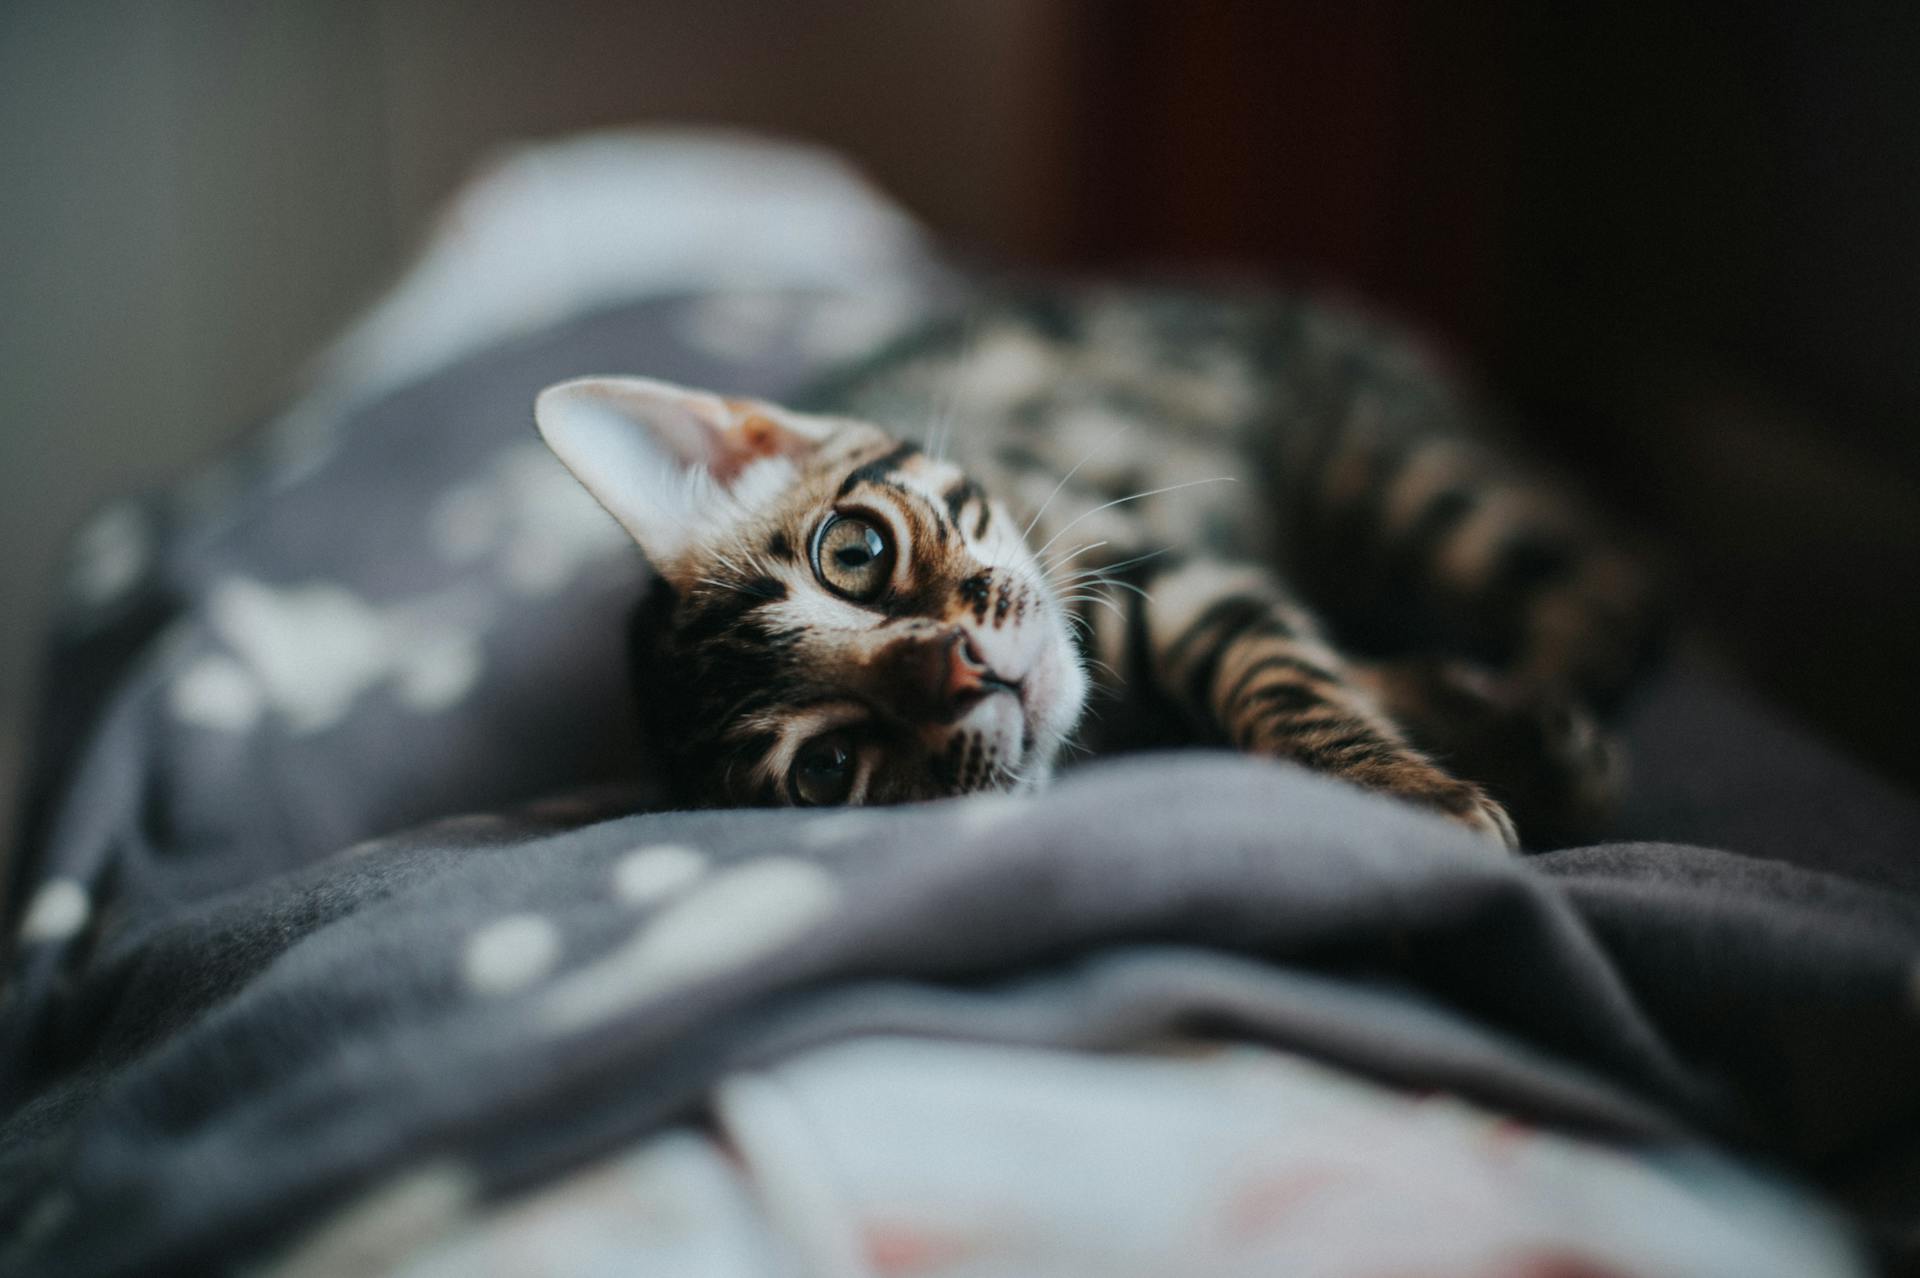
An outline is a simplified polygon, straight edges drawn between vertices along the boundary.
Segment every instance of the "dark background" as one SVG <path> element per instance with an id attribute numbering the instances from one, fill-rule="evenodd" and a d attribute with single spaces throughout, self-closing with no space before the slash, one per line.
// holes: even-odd
<path id="1" fill-rule="evenodd" d="M 1074 250 L 1097 265 L 1149 254 L 1224 258 L 1349 282 L 1396 304 L 1453 344 L 1524 417 L 1538 442 L 1679 549 L 1694 611 L 1721 654 L 1816 725 L 1910 782 L 1920 776 L 1910 717 L 1920 705 L 1920 611 L 1910 606 L 1920 575 L 1920 6 L 1840 4 L 1482 5 L 1275 5 L 1092 4 L 1079 118 Z"/>
<path id="2" fill-rule="evenodd" d="M 0 801 L 17 754 L 34 642 L 60 544 L 89 509 L 175 472 L 295 387 L 300 364 L 403 265 L 438 200 L 499 145 L 594 125 L 716 121 L 817 140 L 846 152 L 946 240 L 994 262 L 1081 270 L 1193 264 L 1343 284 L 1385 300 L 1430 331 L 1521 412 L 1537 440 L 1638 523 L 1672 538 L 1708 643 L 1732 665 L 1857 754 L 1912 782 L 1920 775 L 1907 720 L 1920 701 L 1920 612 L 1908 607 L 1920 558 L 1920 5 L 1282 3 L 1277 0 L 677 0 L 508 3 L 503 0 L 0 0 Z"/>

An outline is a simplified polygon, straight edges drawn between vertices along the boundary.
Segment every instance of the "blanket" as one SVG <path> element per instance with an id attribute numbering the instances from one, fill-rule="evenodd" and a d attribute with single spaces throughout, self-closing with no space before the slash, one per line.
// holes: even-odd
<path id="1" fill-rule="evenodd" d="M 608 818 L 588 800 L 518 816 L 458 817 L 102 936 L 9 1077 L 25 1088 L 4 1132 L 7 1207 L 43 1225 L 30 1236 L 27 1273 L 184 1272 L 261 1246 L 371 1176 L 428 1160 L 455 1159 L 480 1195 L 502 1195 L 690 1115 L 720 1080 L 818 1044 L 877 1032 L 1105 1049 L 1193 1032 L 1281 1044 L 1388 1082 L 1443 1090 L 1533 1122 L 1632 1144 L 1716 1144 L 1794 1171 L 1849 1202 L 1895 1206 L 1913 1148 L 1920 1025 L 1913 984 L 1920 906 L 1900 894 L 1726 853 L 1664 845 L 1623 845 L 1550 855 L 1531 865 L 1496 855 L 1442 823 L 1320 777 L 1240 757 L 1144 758 L 1088 769 L 1041 798 L 958 801 L 915 810 L 817 815 L 771 812 L 666 813 Z"/>
<path id="2" fill-rule="evenodd" d="M 952 279 L 893 263 L 848 290 L 789 280 L 648 295 L 501 335 L 451 362 L 308 394 L 183 484 L 112 507 L 81 535 L 48 665 L 47 698 L 11 886 L 0 1054 L 0 1271 L 33 1274 L 194 1273 L 276 1253 L 375 1183 L 425 1184 L 432 1201 L 499 1203 L 713 1115 L 735 1080 L 878 1034 L 1086 1054 L 1199 1043 L 1257 1045 L 1410 1093 L 1436 1093 L 1606 1148 L 1706 1158 L 1732 1194 L 1712 1236 L 1766 1237 L 1770 1268 L 1735 1250 L 1727 1274 L 1849 1272 L 1855 1230 L 1898 1265 L 1920 1253 L 1920 808 L 1694 661 L 1670 669 L 1629 714 L 1633 795 L 1611 842 L 1518 860 L 1493 855 L 1440 822 L 1283 765 L 1201 753 L 1093 763 L 1042 796 L 849 814 L 665 812 L 639 772 L 621 665 L 621 622 L 647 571 L 630 544 L 534 441 L 528 408 L 539 387 L 566 376 L 621 369 L 777 399 L 954 295 Z"/>

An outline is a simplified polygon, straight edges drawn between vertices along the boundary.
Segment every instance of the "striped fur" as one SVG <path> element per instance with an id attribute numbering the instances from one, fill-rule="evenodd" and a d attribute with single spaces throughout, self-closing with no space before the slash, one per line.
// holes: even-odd
<path id="1" fill-rule="evenodd" d="M 666 746 L 661 761 L 680 797 L 703 805 L 799 802 L 792 780 L 804 749 L 825 737 L 845 740 L 852 759 L 848 803 L 889 803 L 1035 785 L 1046 779 L 1084 704 L 1087 684 L 1067 620 L 1010 512 L 957 467 L 864 423 L 791 414 L 774 405 L 728 400 L 635 380 L 593 379 L 548 390 L 537 413 L 549 442 L 635 535 L 657 570 L 657 583 L 637 615 L 631 642 L 648 739 Z M 850 516 L 869 522 L 896 550 L 896 562 L 883 590 L 863 601 L 836 594 L 820 571 L 819 542 L 826 521 Z M 649 466 L 667 472 L 665 480 L 626 481 Z M 956 643 L 971 659 L 956 667 Z"/>
<path id="2" fill-rule="evenodd" d="M 1588 708 L 1613 704 L 1642 665 L 1657 630 L 1648 573 L 1577 504 L 1490 450 L 1472 408 L 1403 340 L 1351 314 L 1290 300 L 1209 301 L 1162 294 L 1092 293 L 1011 299 L 902 343 L 818 390 L 800 412 L 673 391 L 704 404 L 711 438 L 748 441 L 690 453 L 697 492 L 683 537 L 629 521 L 661 578 L 635 629 L 635 664 L 651 729 L 680 794 L 697 803 L 790 803 L 808 742 L 850 743 L 858 772 L 845 801 L 876 803 L 1037 784 L 1076 728 L 1090 675 L 1103 691 L 1078 735 L 1098 746 L 1197 741 L 1288 759 L 1440 812 L 1500 842 L 1516 843 L 1510 805 L 1537 840 L 1571 837 L 1604 813 L 1617 769 Z M 810 555 L 824 521 L 849 510 L 869 519 L 900 552 L 885 592 L 865 602 L 835 596 Z M 547 438 L 618 515 L 605 475 L 634 464 L 568 456 L 550 423 Z M 950 680 L 979 670 L 992 694 L 955 703 Z M 979 657 L 956 676 L 952 653 Z"/>

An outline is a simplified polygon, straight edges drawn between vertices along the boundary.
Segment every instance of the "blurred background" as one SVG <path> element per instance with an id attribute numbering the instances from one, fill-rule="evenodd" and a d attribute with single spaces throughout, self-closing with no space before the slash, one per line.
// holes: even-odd
<path id="1" fill-rule="evenodd" d="M 1920 574 L 1920 5 L 1796 4 L 1283 3 L 1279 0 L 309 0 L 0 0 L 0 804 L 16 771 L 33 696 L 33 659 L 61 548 L 90 510 L 177 473 L 295 390 L 303 363 L 403 266 L 440 200 L 499 146 L 586 127 L 649 122 L 718 122 L 816 141 L 846 154 L 955 250 L 994 264 L 1101 271 L 1179 264 L 1341 284 L 1377 297 L 1424 327 L 1524 416 L 1535 438 L 1638 523 L 1672 538 L 1708 639 L 1733 668 L 1883 772 L 1920 782 L 1920 753 L 1907 722 L 1920 700 L 1920 611 L 1906 607 Z"/>

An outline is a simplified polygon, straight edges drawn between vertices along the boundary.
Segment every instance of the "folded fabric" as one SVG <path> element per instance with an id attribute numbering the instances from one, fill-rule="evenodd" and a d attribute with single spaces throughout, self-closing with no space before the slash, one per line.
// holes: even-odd
<path id="1" fill-rule="evenodd" d="M 535 441 L 529 407 L 542 385 L 584 372 L 629 371 L 783 399 L 842 359 L 965 295 L 904 218 L 826 158 L 750 144 L 616 138 L 528 153 L 480 185 L 407 282 L 323 360 L 310 392 L 182 485 L 107 510 L 80 538 L 45 678 L 48 695 L 12 884 L 0 1051 L 0 1272 L 56 1275 L 194 1272 L 329 1237 L 370 1243 L 407 1220 L 458 1221 L 622 1151 L 745 1231 L 716 1265 L 792 1246 L 740 1200 L 742 1182 L 683 1126 L 711 1108 L 747 1150 L 757 1078 L 789 1100 L 878 1067 L 829 1046 L 887 1033 L 1034 1049 L 1135 1050 L 1172 1039 L 1251 1042 L 1632 1152 L 1663 1204 L 1702 1141 L 1814 1186 L 1914 1258 L 1920 1233 L 1920 1003 L 1919 808 L 1721 681 L 1682 664 L 1651 688 L 1627 722 L 1636 774 L 1621 840 L 1514 863 L 1415 813 L 1279 765 L 1201 754 L 1093 764 L 1043 796 L 861 814 L 653 813 L 623 693 L 623 617 L 646 580 L 637 552 Z M 1265 1055 L 1260 1088 L 1357 1098 L 1356 1119 L 1406 1103 Z M 1814 1208 L 1782 1205 L 1776 1254 L 1825 1265 L 1841 1246 Z M 1705 1216 L 1665 1243 L 1622 1228 L 1618 1242 L 1682 1248 L 1746 1216 L 1720 1191 L 1744 1179 L 1717 1163 Z M 1611 1192 L 1549 1157 L 1527 1163 L 1529 1183 L 1601 1206 Z M 802 1142 L 815 1153 L 855 1146 L 856 1113 L 836 1107 Z M 1446 1127 L 1431 1164 L 1483 1154 L 1477 1119 Z M 1128 1072 L 1158 1088 L 1170 1063 L 1047 1059 Z M 1574 1209 L 1530 1222 L 1565 1242 Z M 591 781 L 614 788 L 522 806 Z M 839 1224 L 864 1239 L 864 1208 Z"/>
<path id="2" fill-rule="evenodd" d="M 722 1079 L 714 1100 L 714 1135 L 678 1128 L 492 1210 L 480 1210 L 454 1164 L 429 1166 L 383 1182 L 301 1237 L 268 1268 L 276 1278 L 382 1271 L 404 1278 L 516 1278 L 529 1272 L 583 1274 L 667 1273 L 707 1278 L 1135 1275 L 1333 1278 L 1553 1273 L 1818 1278 L 1863 1273 L 1841 1235 L 1803 1203 L 1709 1156 L 1630 1154 L 1541 1131 L 1446 1097 L 1401 1095 L 1282 1051 L 1170 1038 L 1152 1055 L 1075 1053 L 872 1036 Z"/>
<path id="3" fill-rule="evenodd" d="M 1694 1132 L 1778 1157 L 1844 1191 L 1863 1190 L 1896 1133 L 1913 1131 L 1920 1022 L 1910 983 L 1920 915 L 1911 899 L 1719 853 L 1667 847 L 1639 881 L 1658 903 L 1638 930 L 1608 926 L 1626 875 L 1554 877 L 1488 850 L 1446 823 L 1314 775 L 1236 756 L 1151 757 L 1087 768 L 1047 794 L 858 813 L 710 812 L 623 817 L 556 831 L 550 820 L 461 820 L 341 857 L 100 940 L 43 1026 L 31 1101 L 3 1127 L 5 1209 L 52 1221 L 10 1259 L 26 1273 L 89 1274 L 186 1267 L 269 1243 L 367 1180 L 447 1157 L 487 1196 L 526 1186 L 691 1114 L 721 1078 L 830 1040 L 888 1031 L 1072 1046 L 1122 1046 L 1207 1027 L 1286 1045 L 1403 1085 L 1440 1087 L 1536 1122 L 1666 1147 Z M 1046 984 L 1030 972 L 1148 941 L 1263 959 L 1232 970 L 1090 966 Z M 1695 1055 L 1699 1006 L 1745 1035 L 1740 1053 Z M 1782 1002 L 1785 973 L 1845 996 Z M 982 1000 L 973 986 L 1010 979 L 1044 983 Z M 1337 999 L 1305 981 L 1301 967 L 1342 975 Z M 910 984 L 914 998 L 880 997 L 873 979 Z M 1745 940 L 1719 944 L 1730 919 Z M 1833 1050 L 1870 1040 L 1874 1054 Z"/>

